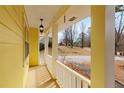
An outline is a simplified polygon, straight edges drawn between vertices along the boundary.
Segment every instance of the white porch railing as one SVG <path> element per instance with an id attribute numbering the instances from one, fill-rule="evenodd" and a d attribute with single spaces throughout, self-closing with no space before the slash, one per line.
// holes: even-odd
<path id="1" fill-rule="evenodd" d="M 48 55 L 46 57 L 46 62 L 48 69 L 49 70 L 52 75 L 53 73 L 53 69 L 52 60 L 52 56 Z"/>
<path id="2" fill-rule="evenodd" d="M 90 80 L 85 77 L 81 75 L 75 71 L 71 69 L 62 63 L 57 60 L 55 66 L 55 74 L 57 81 L 61 87 L 66 88 L 89 88 L 90 86 Z M 46 65 L 47 63 L 48 68 L 50 71 L 51 73 L 52 69 L 52 56 L 48 55 L 48 57 L 47 60 L 48 58 Z"/>

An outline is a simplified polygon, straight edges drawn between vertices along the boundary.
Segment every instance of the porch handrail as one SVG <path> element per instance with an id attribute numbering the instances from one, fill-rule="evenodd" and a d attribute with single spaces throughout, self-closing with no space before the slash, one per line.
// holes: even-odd
<path id="1" fill-rule="evenodd" d="M 57 81 L 61 87 L 65 87 L 70 88 L 68 87 L 72 88 L 70 87 L 75 88 L 86 88 L 90 87 L 91 81 L 85 77 L 81 75 L 75 71 L 71 69 L 62 63 L 60 61 L 56 60 L 55 67 L 55 73 L 54 73 L 56 77 Z M 49 63 L 48 61 L 47 65 L 51 65 L 51 66 L 48 66 L 48 68 L 50 71 L 52 66 L 51 63 L 52 62 L 52 56 L 48 55 Z M 50 61 L 51 59 L 51 62 Z"/>

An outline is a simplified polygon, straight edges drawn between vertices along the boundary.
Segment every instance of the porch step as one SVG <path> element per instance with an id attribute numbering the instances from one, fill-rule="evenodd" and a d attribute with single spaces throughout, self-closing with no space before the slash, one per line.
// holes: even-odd
<path id="1" fill-rule="evenodd" d="M 38 83 L 37 81 L 38 85 L 40 85 L 47 81 L 51 79 L 51 77 L 49 73 L 46 68 L 46 66 L 42 66 L 44 67 L 37 69 L 37 79 Z"/>
<path id="2" fill-rule="evenodd" d="M 40 83 L 39 85 L 42 85 L 46 83 L 52 79 L 50 78 L 48 78 L 48 79 Z"/>
<path id="3" fill-rule="evenodd" d="M 38 85 L 38 88 L 58 88 L 59 87 L 55 80 L 53 79 L 51 79 L 49 80 L 43 84 L 42 83 L 39 87 Z"/>
<path id="4" fill-rule="evenodd" d="M 27 84 L 28 89 L 29 87 L 32 88 L 30 87 L 44 88 L 59 88 L 59 85 L 57 84 L 55 79 L 53 79 L 49 71 L 46 66 L 36 66 L 38 67 L 33 67 L 29 70 L 29 74 Z"/>

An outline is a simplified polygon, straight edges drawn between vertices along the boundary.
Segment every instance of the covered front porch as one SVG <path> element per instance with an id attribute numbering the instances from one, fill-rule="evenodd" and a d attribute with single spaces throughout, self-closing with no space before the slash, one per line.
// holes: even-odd
<path id="1" fill-rule="evenodd" d="M 76 6 L 63 6 L 57 5 L 59 6 L 24 6 L 26 12 L 27 18 L 29 25 L 29 65 L 30 67 L 28 72 L 28 76 L 27 80 L 26 87 L 49 87 L 49 88 L 53 87 L 60 88 L 58 87 L 67 88 L 90 88 L 90 87 L 94 88 L 99 87 L 103 88 L 108 87 L 115 87 L 114 70 L 114 40 L 114 18 L 115 14 L 114 6 L 82 6 L 84 5 Z M 76 72 L 57 60 L 58 54 L 58 32 L 83 19 L 89 16 L 90 16 L 91 18 L 91 80 L 83 76 Z M 43 59 L 40 55 L 39 48 L 39 37 L 42 36 L 45 38 L 45 50 L 42 56 L 44 56 Z M 52 35 L 52 55 L 49 55 L 48 50 L 48 35 L 51 31 Z M 40 18 L 44 18 L 43 24 L 44 26 L 44 30 L 42 34 L 40 32 L 38 27 L 40 24 Z M 70 21 L 69 22 L 70 19 L 74 19 Z"/>

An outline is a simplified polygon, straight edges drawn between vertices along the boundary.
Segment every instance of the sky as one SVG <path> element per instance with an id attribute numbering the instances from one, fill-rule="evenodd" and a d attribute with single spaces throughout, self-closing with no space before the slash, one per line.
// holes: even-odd
<path id="1" fill-rule="evenodd" d="M 89 27 L 91 27 L 91 17 L 87 17 L 82 20 L 76 23 L 77 30 L 77 34 L 76 32 L 77 36 L 81 33 L 81 24 L 83 23 L 85 29 L 84 32 L 87 33 Z M 58 34 L 58 43 L 60 43 L 64 36 L 63 35 L 63 31 L 60 31 Z"/>
<path id="2" fill-rule="evenodd" d="M 115 25 L 117 29 L 119 28 L 119 24 L 121 17 L 122 16 L 120 16 L 122 12 L 119 12 L 115 14 Z M 122 20 L 123 18 L 122 23 L 124 23 L 124 15 L 123 13 L 123 17 Z"/>

